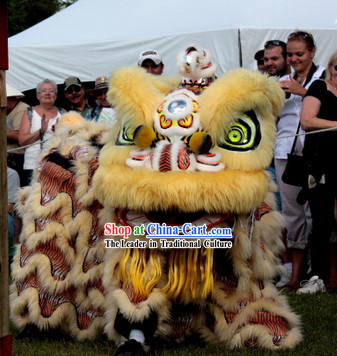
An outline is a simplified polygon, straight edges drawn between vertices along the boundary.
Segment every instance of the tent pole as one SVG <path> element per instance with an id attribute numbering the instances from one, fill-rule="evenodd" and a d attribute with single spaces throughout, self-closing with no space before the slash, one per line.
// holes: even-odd
<path id="1" fill-rule="evenodd" d="M 7 102 L 5 69 L 8 69 L 8 38 L 7 5 L 7 0 L 0 0 L 0 45 L 1 49 L 0 56 L 0 354 L 8 356 L 12 355 L 12 337 L 9 330 L 9 270 L 7 218 L 8 201 L 7 194 L 7 135 L 6 110 Z"/>
<path id="2" fill-rule="evenodd" d="M 4 351 L 9 350 L 7 345 L 11 344 L 11 337 L 8 338 L 9 332 L 9 268 L 8 245 L 7 210 L 8 203 L 7 198 L 7 138 L 6 134 L 7 130 L 6 119 L 6 110 L 7 100 L 6 95 L 5 74 L 5 70 L 0 70 L 0 222 L 1 220 L 0 229 L 0 307 L 0 355 L 4 350 L 3 354 L 9 355 Z"/>
<path id="3" fill-rule="evenodd" d="M 239 64 L 241 68 L 243 64 L 242 55 L 242 51 L 241 36 L 240 29 L 238 29 L 238 41 L 239 57 Z"/>

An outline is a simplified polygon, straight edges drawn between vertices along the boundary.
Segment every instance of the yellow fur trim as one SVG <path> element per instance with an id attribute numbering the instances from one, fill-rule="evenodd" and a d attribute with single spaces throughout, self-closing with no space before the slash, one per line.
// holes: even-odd
<path id="1" fill-rule="evenodd" d="M 104 206 L 109 207 L 127 208 L 146 212 L 150 211 L 176 209 L 186 212 L 193 212 L 203 210 L 210 213 L 239 212 L 250 212 L 262 203 L 269 187 L 267 174 L 263 171 L 248 172 L 228 170 L 215 173 L 203 172 L 181 172 L 175 171 L 162 173 L 145 169 L 133 169 L 126 166 L 125 161 L 131 148 L 115 147 L 112 143 L 104 146 L 100 154 L 100 166 L 94 175 L 93 182 L 97 197 Z"/>

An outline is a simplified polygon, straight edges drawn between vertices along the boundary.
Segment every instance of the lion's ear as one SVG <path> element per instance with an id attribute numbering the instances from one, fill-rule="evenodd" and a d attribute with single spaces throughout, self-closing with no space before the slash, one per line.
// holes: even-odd
<path id="1" fill-rule="evenodd" d="M 279 85 L 274 78 L 267 77 L 255 71 L 243 69 L 239 69 L 230 72 L 218 79 L 207 89 L 200 96 L 202 123 L 204 128 L 210 133 L 213 138 L 222 138 L 233 118 L 238 113 L 253 111 L 261 113 L 264 121 L 268 121 L 272 116 L 274 121 L 282 108 L 284 103 L 284 94 Z"/>
<path id="2" fill-rule="evenodd" d="M 218 79 L 200 95 L 199 99 L 201 107 L 200 112 L 203 129 L 209 133 L 220 151 L 228 169 L 241 170 L 254 170 L 265 169 L 271 162 L 273 155 L 273 149 L 276 132 L 276 118 L 282 108 L 285 97 L 284 93 L 275 79 L 262 75 L 258 72 L 244 69 L 239 69 L 231 72 Z"/>
<path id="3" fill-rule="evenodd" d="M 270 89 L 268 93 L 272 108 L 273 115 L 276 119 L 284 107 L 285 97 L 285 93 L 281 88 L 279 83 L 275 77 L 269 77 L 268 80 Z"/>
<path id="4" fill-rule="evenodd" d="M 158 104 L 163 100 L 165 93 L 171 90 L 171 86 L 155 76 L 147 73 L 141 68 L 122 68 L 111 75 L 108 96 L 109 100 L 116 109 L 118 113 L 118 121 L 128 122 L 135 127 L 145 124 L 151 126 L 153 121 L 153 115 Z"/>

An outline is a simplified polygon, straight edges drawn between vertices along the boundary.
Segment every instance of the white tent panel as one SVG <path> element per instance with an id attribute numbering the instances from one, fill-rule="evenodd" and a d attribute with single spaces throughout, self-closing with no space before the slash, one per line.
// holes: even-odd
<path id="1" fill-rule="evenodd" d="M 137 64 L 139 54 L 145 49 L 155 49 L 159 51 L 165 65 L 164 74 L 176 75 L 177 54 L 189 44 L 196 43 L 210 50 L 215 61 L 218 65 L 218 76 L 231 69 L 239 66 L 238 30 L 223 30 L 219 31 L 185 34 L 178 36 L 169 36 L 144 40 L 112 41 L 98 42 L 69 45 L 15 47 L 10 50 L 10 68 L 7 74 L 7 79 L 10 84 L 22 91 L 34 88 L 38 82 L 46 78 L 53 79 L 59 84 L 63 82 L 66 77 L 74 75 L 79 77 L 83 81 L 91 81 L 101 75 L 110 75 L 111 71 L 123 66 L 132 66 Z"/>
<path id="2" fill-rule="evenodd" d="M 254 55 L 259 49 L 263 49 L 266 41 L 271 40 L 280 40 L 287 42 L 288 35 L 296 29 L 240 29 L 240 37 L 242 53 L 242 66 L 248 68 L 256 68 L 256 63 L 254 59 Z M 314 61 L 316 64 L 320 64 L 326 67 L 330 56 L 337 50 L 337 30 L 332 30 L 306 29 L 300 28 L 311 33 L 315 40 L 317 49 Z"/>
<path id="3" fill-rule="evenodd" d="M 219 66 L 219 73 L 239 66 L 239 50 L 238 29 L 243 29 L 241 35 L 242 44 L 243 66 L 252 67 L 254 53 L 263 46 L 264 41 L 282 35 L 283 40 L 294 28 L 315 29 L 314 34 L 323 38 L 317 37 L 319 59 L 325 60 L 335 47 L 331 43 L 337 28 L 337 7 L 336 0 L 285 0 L 277 2 L 268 0 L 226 0 L 195 0 L 191 1 L 169 0 L 78 0 L 76 3 L 34 26 L 14 36 L 9 39 L 9 54 L 10 68 L 7 74 L 8 82 L 22 91 L 35 87 L 37 82 L 47 77 L 60 83 L 69 75 L 79 76 L 82 81 L 92 80 L 121 66 L 136 64 L 139 53 L 146 48 L 157 49 L 163 57 L 165 65 L 165 74 L 176 74 L 176 53 L 187 45 L 194 42 L 210 50 Z M 329 44 L 324 53 L 319 46 Z"/>
<path id="4" fill-rule="evenodd" d="M 284 0 L 280 1 L 260 0 L 237 0 L 233 1 L 225 0 L 195 0 L 191 1 L 169 0 L 78 0 L 75 4 L 10 39 L 9 47 L 20 46 L 43 46 L 88 43 L 99 41 L 107 41 L 145 39 L 188 33 L 201 32 L 234 28 L 283 28 L 287 29 L 299 27 L 304 28 L 337 28 L 336 0 Z"/>

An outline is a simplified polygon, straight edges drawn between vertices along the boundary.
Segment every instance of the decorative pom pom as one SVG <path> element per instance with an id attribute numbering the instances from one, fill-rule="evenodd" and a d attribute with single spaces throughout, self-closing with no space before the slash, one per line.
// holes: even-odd
<path id="1" fill-rule="evenodd" d="M 189 142 L 189 146 L 192 151 L 197 154 L 203 154 L 208 152 L 212 147 L 212 139 L 210 135 L 202 131 L 192 134 L 191 136 L 188 142 Z"/>
<path id="2" fill-rule="evenodd" d="M 141 148 L 145 148 L 150 147 L 155 140 L 156 139 L 156 135 L 152 127 L 151 127 L 144 125 L 140 125 L 142 126 L 138 126 L 134 132 L 134 141 L 137 146 Z"/>

